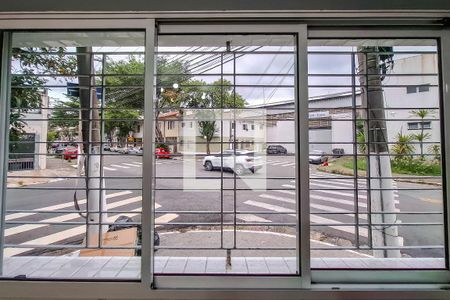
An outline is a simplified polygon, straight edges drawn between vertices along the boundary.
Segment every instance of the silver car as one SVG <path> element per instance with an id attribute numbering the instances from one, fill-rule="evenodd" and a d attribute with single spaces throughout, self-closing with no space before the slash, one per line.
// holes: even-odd
<path id="1" fill-rule="evenodd" d="M 309 163 L 314 164 L 321 164 L 328 161 L 328 157 L 326 156 L 326 152 L 319 150 L 314 150 L 310 152 L 309 157 Z"/>

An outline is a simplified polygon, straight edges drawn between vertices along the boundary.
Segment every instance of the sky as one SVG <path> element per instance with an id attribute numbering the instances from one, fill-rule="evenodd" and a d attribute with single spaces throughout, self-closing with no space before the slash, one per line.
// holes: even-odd
<path id="1" fill-rule="evenodd" d="M 246 87 L 237 87 L 236 92 L 245 98 L 249 104 L 262 104 L 294 99 L 295 67 L 294 39 L 290 36 L 252 36 L 191 36 L 164 36 L 159 38 L 159 52 L 172 51 L 208 51 L 214 54 L 188 55 L 168 55 L 169 59 L 177 59 L 190 62 L 192 66 L 200 66 L 191 70 L 195 73 L 205 72 L 216 76 L 199 75 L 194 78 L 210 83 L 218 79 L 223 71 L 225 79 L 232 81 L 236 74 L 236 85 L 277 85 L 277 88 L 256 86 Z M 51 36 L 44 39 L 45 35 L 31 37 L 22 33 L 14 39 L 16 46 L 32 45 L 41 46 L 48 45 L 57 46 L 66 45 L 69 52 L 75 52 L 74 46 L 80 46 L 82 42 L 94 46 L 94 52 L 105 52 L 116 53 L 125 52 L 136 53 L 145 51 L 143 47 L 138 44 L 144 42 L 141 35 L 134 33 L 130 34 L 130 40 L 125 33 L 110 34 L 105 36 L 101 33 L 93 33 L 91 38 L 88 33 L 66 36 L 60 34 Z M 308 54 L 308 74 L 334 74 L 338 75 L 351 74 L 351 55 L 347 53 L 356 50 L 356 46 L 317 46 L 317 40 L 307 50 L 314 53 Z M 351 76 L 324 77 L 309 75 L 309 85 L 351 85 Z M 61 88 L 49 88 L 49 96 L 54 100 L 65 100 L 66 87 L 64 87 L 66 80 L 70 82 L 77 82 L 76 78 L 61 79 L 57 80 L 49 78 L 48 85 L 62 85 Z M 330 88 L 321 87 L 309 89 L 309 97 L 352 91 L 350 87 L 338 88 Z M 435 51 L 435 46 L 424 46 L 422 41 L 417 41 L 417 46 L 396 46 L 393 51 Z M 230 41 L 231 50 L 249 52 L 245 54 L 236 54 L 236 62 L 233 64 L 233 55 L 225 55 L 222 59 L 226 62 L 221 70 L 220 63 L 221 54 L 216 52 L 225 50 L 226 41 Z M 127 59 L 129 55 L 112 55 L 108 58 L 115 60 Z M 399 59 L 418 54 L 396 54 L 393 59 Z M 20 66 L 14 61 L 12 67 L 13 72 L 20 72 Z M 96 61 L 96 69 L 101 70 L 101 63 Z M 316 52 L 331 51 L 332 54 L 320 54 Z M 254 76 L 242 76 L 238 74 L 254 74 Z M 272 74 L 264 77 L 263 74 Z M 123 47 L 118 44 L 128 45 Z"/>

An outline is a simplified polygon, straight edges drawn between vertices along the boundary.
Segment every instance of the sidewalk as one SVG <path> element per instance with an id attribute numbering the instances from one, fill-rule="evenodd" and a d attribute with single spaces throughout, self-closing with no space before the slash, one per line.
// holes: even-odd
<path id="1" fill-rule="evenodd" d="M 193 248 L 220 248 L 221 244 L 221 232 L 218 230 L 213 231 L 205 230 L 192 230 L 184 232 L 177 231 L 165 232 L 159 232 L 161 247 L 166 247 L 179 248 L 176 250 L 164 249 L 159 249 L 155 255 L 160 256 L 211 257 L 225 257 L 226 251 L 222 249 L 200 250 L 178 250 L 180 248 L 184 248 L 188 247 Z M 296 245 L 296 236 L 291 234 L 264 231 L 244 230 L 238 230 L 236 236 L 236 244 L 237 248 L 273 248 L 270 250 L 232 250 L 232 257 L 244 257 L 248 256 L 255 257 L 265 257 L 269 256 L 278 257 L 296 257 L 296 250 L 271 250 L 274 248 L 288 248 L 295 249 Z M 333 258 L 371 258 L 369 255 L 350 250 L 339 250 L 335 251 L 329 250 L 315 250 L 310 253 L 312 257 L 322 258 L 326 257 Z M 223 248 L 228 248 L 233 249 L 233 230 L 224 230 L 223 235 Z M 319 247 L 323 248 L 328 247 L 331 249 L 338 246 L 316 240 L 310 240 L 311 244 L 311 248 Z"/>
<path id="2" fill-rule="evenodd" d="M 47 158 L 47 168 L 42 170 L 28 170 L 8 172 L 7 187 L 17 187 L 30 185 L 37 184 L 42 184 L 64 180 L 64 178 L 57 178 L 60 177 L 73 177 L 77 176 L 77 169 L 71 165 L 76 165 L 77 161 L 75 160 L 70 161 L 66 161 L 61 158 Z M 17 177 L 19 178 L 11 178 L 11 176 Z"/>

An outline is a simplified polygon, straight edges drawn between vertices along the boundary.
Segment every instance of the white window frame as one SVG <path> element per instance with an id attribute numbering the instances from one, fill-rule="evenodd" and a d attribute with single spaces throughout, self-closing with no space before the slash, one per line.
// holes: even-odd
<path id="1" fill-rule="evenodd" d="M 208 276 L 191 276 L 181 275 L 177 276 L 154 275 L 153 285 L 157 288 L 263 288 L 310 288 L 310 256 L 309 237 L 310 233 L 309 224 L 309 163 L 307 154 L 300 157 L 299 153 L 308 153 L 308 127 L 304 126 L 308 121 L 308 90 L 300 87 L 307 87 L 307 26 L 303 24 L 283 25 L 268 25 L 264 24 L 258 25 L 221 25 L 161 24 L 158 28 L 158 34 L 203 34 L 207 35 L 234 34 L 283 34 L 296 36 L 296 99 L 297 99 L 295 108 L 296 112 L 296 154 L 297 168 L 296 179 L 297 243 L 297 268 L 300 272 L 300 275 L 272 276 L 257 276 L 247 275 L 243 281 L 241 276 L 230 275 Z M 243 130 L 248 130 L 248 124 L 243 124 Z"/>
<path id="2" fill-rule="evenodd" d="M 449 266 L 450 254 L 450 249 L 449 245 L 450 237 L 450 228 L 447 227 L 450 222 L 450 214 L 448 210 L 450 206 L 450 176 L 447 174 L 450 169 L 450 159 L 447 159 L 450 147 L 450 122 L 444 116 L 450 116 L 450 30 L 408 30 L 395 28 L 383 30 L 377 29 L 370 29 L 358 30 L 357 28 L 345 30 L 328 28 L 326 29 L 319 29 L 309 28 L 308 33 L 308 39 L 393 39 L 397 38 L 402 39 L 408 38 L 413 39 L 436 39 L 438 47 L 440 78 L 440 111 L 441 133 L 443 180 L 443 190 L 444 208 L 448 208 L 444 215 L 444 224 L 448 224 L 445 230 L 447 248 L 446 251 L 446 268 L 442 270 L 410 270 L 406 271 L 398 270 L 346 270 L 345 276 L 342 276 L 342 271 L 330 270 L 311 270 L 312 282 L 319 282 L 325 284 L 352 284 L 363 283 L 382 284 L 395 283 L 403 284 L 415 282 L 419 287 L 421 284 L 438 284 L 435 286 L 448 285 L 450 282 L 450 270 Z"/>
<path id="3" fill-rule="evenodd" d="M 239 277 L 243 289 L 231 291 L 221 289 L 199 290 L 181 288 L 168 290 L 151 290 L 152 280 L 151 239 L 153 235 L 144 235 L 142 243 L 141 282 L 101 282 L 29 281 L 0 279 L 0 296 L 7 298 L 56 298 L 101 299 L 194 299 L 258 298 L 307 299 L 335 299 L 339 297 L 347 299 L 390 299 L 394 298 L 423 299 L 449 299 L 450 270 L 436 271 L 335 271 L 331 270 L 321 271 L 312 270 L 309 274 L 310 278 L 305 278 L 309 268 L 309 240 L 301 246 L 303 255 L 308 255 L 303 276 L 305 284 L 301 290 L 283 289 L 291 286 L 288 278 L 280 278 L 276 289 L 269 290 L 267 285 L 257 290 L 248 290 L 247 281 Z M 154 54 L 155 18 L 175 18 L 270 17 L 271 13 L 226 13 L 220 12 L 213 14 L 160 13 L 148 14 L 111 14 L 107 13 L 83 14 L 70 13 L 52 14 L 21 14 L 0 16 L 0 32 L 12 30 L 91 30 L 146 30 L 145 88 L 145 98 L 148 102 L 153 96 L 152 86 L 154 81 Z M 365 28 L 360 29 L 336 30 L 328 27 L 324 29 L 311 29 L 307 34 L 313 38 L 366 38 L 411 37 L 436 38 L 440 40 L 442 113 L 441 113 L 443 148 L 450 149 L 450 122 L 444 120 L 444 116 L 450 116 L 450 30 L 439 28 L 435 30 L 372 30 Z M 0 87 L 0 152 L 7 148 L 5 123 L 7 112 L 4 99 L 8 99 L 8 74 L 4 58 L 9 56 L 8 49 L 1 47 L 3 60 Z M 151 162 L 143 166 L 143 182 L 146 187 L 143 192 L 143 228 L 150 228 L 153 223 L 152 205 L 151 200 Z M 152 111 L 146 108 L 145 117 L 150 122 L 146 122 L 144 139 L 152 140 Z M 309 203 L 304 208 L 308 217 L 300 221 L 300 225 L 309 230 Z M 450 161 L 447 150 L 442 156 L 445 169 L 450 171 Z M 307 116 L 300 119 L 297 127 L 308 128 Z M 144 158 L 148 163 L 152 161 L 152 151 L 145 151 Z M 300 89 L 299 99 L 307 99 L 307 89 Z M 299 60 L 299 74 L 308 74 L 306 70 Z M 296 13 L 279 13 L 278 17 L 294 17 Z M 4 203 L 4 188 L 0 196 L 0 214 Z M 449 195 L 450 175 L 445 180 L 447 196 Z M 0 172 L 0 179 L 2 183 L 6 182 L 5 172 Z M 300 193 L 310 194 L 306 184 Z M 5 170 L 4 160 L 0 158 L 0 169 Z M 325 17 L 321 12 L 306 16 Z M 202 277 L 204 281 L 212 280 L 211 284 L 218 279 Z M 446 213 L 446 223 L 450 225 L 450 214 Z M 446 207 L 450 207 L 450 198 L 446 197 Z M 364 16 L 359 14 L 343 14 L 347 16 Z M 302 41 L 302 49 L 307 47 L 306 41 Z M 446 241 L 450 240 L 448 227 Z M 304 146 L 308 152 L 307 139 Z M 390 17 L 403 15 L 394 13 Z M 416 16 L 410 13 L 403 16 Z M 334 16 L 343 16 L 340 12 Z M 307 283 L 312 281 L 310 289 Z M 433 16 L 431 13 L 423 16 Z M 269 29 L 275 27 L 270 24 Z M 2 43 L 7 45 L 8 40 Z M 366 13 L 369 17 L 374 15 Z"/>

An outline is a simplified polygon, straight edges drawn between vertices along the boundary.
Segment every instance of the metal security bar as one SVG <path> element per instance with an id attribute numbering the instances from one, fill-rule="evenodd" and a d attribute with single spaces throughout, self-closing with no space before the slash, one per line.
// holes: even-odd
<path id="1" fill-rule="evenodd" d="M 130 32 L 121 35 L 140 36 L 142 43 L 138 44 L 131 40 L 122 39 L 123 45 L 111 45 L 115 33 L 109 35 L 110 40 L 95 39 L 89 42 L 87 47 L 75 47 L 76 41 L 31 42 L 25 45 L 14 41 L 14 35 L 27 35 L 19 32 L 13 35 L 10 82 L 11 86 L 9 145 L 10 165 L 23 160 L 31 155 L 33 164 L 29 170 L 14 168 L 7 176 L 4 256 L 27 255 L 101 255 L 99 251 L 127 251 L 133 255 L 140 255 L 140 240 L 142 205 L 142 177 L 144 86 L 144 33 Z M 108 243 L 108 234 L 128 228 L 137 228 L 135 235 L 128 244 Z M 20 135 L 35 133 L 32 152 L 21 151 L 30 141 L 20 141 Z"/>
<path id="2" fill-rule="evenodd" d="M 330 244 L 325 247 L 318 245 L 311 248 L 312 252 L 351 257 L 350 249 L 363 256 L 369 255 L 377 258 L 432 257 L 446 258 L 442 179 L 441 148 L 442 125 L 440 121 L 441 101 L 439 93 L 439 77 L 437 47 L 434 41 L 430 40 L 425 49 L 411 42 L 403 44 L 387 40 L 376 40 L 362 41 L 352 40 L 352 44 L 361 46 L 318 46 L 316 41 L 309 51 L 310 102 L 310 162 L 317 163 L 310 175 L 311 222 L 312 233 L 323 241 Z M 428 127 L 412 131 L 407 125 L 412 122 L 433 124 Z M 331 72 L 332 66 L 322 67 L 317 62 L 334 64 L 335 73 Z M 426 62 L 428 69 L 421 68 L 415 62 Z M 328 127 L 319 126 L 318 120 L 329 123 Z M 342 82 L 343 77 L 347 83 L 330 84 L 330 81 Z M 380 43 L 390 46 L 381 48 Z M 316 96 L 320 92 L 328 95 Z"/>
<path id="3" fill-rule="evenodd" d="M 177 219 L 167 224 L 155 222 L 155 226 L 166 225 L 158 228 L 161 235 L 174 236 L 166 245 L 157 246 L 156 256 L 172 253 L 182 255 L 196 255 L 194 251 L 205 250 L 207 256 L 225 255 L 228 259 L 244 251 L 250 255 L 258 250 L 271 257 L 274 250 L 282 251 L 289 256 L 295 256 L 297 248 L 296 234 L 298 230 L 296 220 L 297 212 L 295 203 L 296 187 L 284 187 L 280 184 L 297 179 L 296 138 L 294 133 L 296 114 L 294 105 L 271 107 L 279 98 L 277 90 L 288 89 L 289 99 L 294 99 L 296 84 L 283 84 L 284 80 L 295 75 L 295 41 L 291 35 L 267 36 L 267 45 L 264 44 L 265 35 L 255 35 L 260 41 L 241 45 L 240 36 L 221 37 L 224 43 L 217 43 L 214 36 L 205 35 L 203 39 L 211 38 L 217 46 L 183 46 L 188 39 L 180 38 L 179 43 L 171 43 L 173 36 L 160 35 L 157 59 L 160 63 L 156 76 L 155 128 L 156 136 L 155 148 L 167 147 L 178 169 L 168 170 L 157 163 L 164 162 L 164 154 L 155 153 L 155 178 L 154 199 L 160 204 L 175 200 L 180 203 L 171 210 L 155 208 L 156 220 L 167 214 L 177 214 Z M 260 241 L 246 246 L 243 236 L 249 230 L 263 233 L 290 232 L 291 243 L 279 247 L 270 244 L 260 245 Z M 289 171 L 271 176 L 271 166 L 265 163 L 272 157 L 265 153 L 268 145 L 281 145 L 284 150 L 279 157 L 290 165 Z M 270 191 L 289 192 L 288 205 L 268 212 L 264 207 L 268 203 L 256 202 L 258 195 Z M 285 136 L 259 137 L 256 132 L 268 130 L 269 122 L 285 122 L 293 129 Z M 183 231 L 192 234 L 203 231 L 205 235 L 202 245 L 176 245 L 176 237 L 183 238 Z M 250 64 L 252 60 L 261 61 L 263 68 L 257 68 Z M 271 46 L 271 38 L 283 40 L 282 44 Z M 204 127 L 211 125 L 215 129 L 210 136 Z M 284 60 L 280 66 L 273 62 L 282 56 Z M 250 78 L 252 82 L 239 82 L 243 77 Z M 188 199 L 196 204 L 186 203 Z"/>

